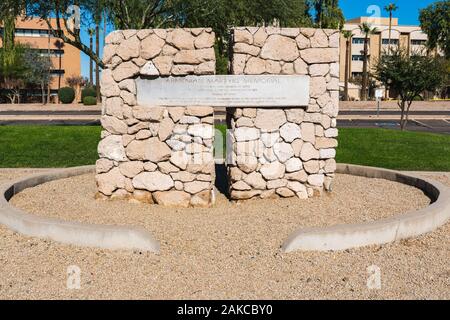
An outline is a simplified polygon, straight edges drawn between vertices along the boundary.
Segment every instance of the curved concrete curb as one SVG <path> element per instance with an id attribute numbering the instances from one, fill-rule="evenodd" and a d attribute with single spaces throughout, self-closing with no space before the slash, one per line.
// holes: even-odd
<path id="1" fill-rule="evenodd" d="M 323 228 L 301 228 L 289 236 L 282 246 L 284 252 L 299 250 L 307 251 L 312 250 L 319 251 L 340 250 L 377 244 L 384 244 L 398 240 L 417 236 L 432 231 L 446 223 L 450 217 L 450 189 L 442 184 L 433 180 L 421 178 L 395 171 L 378 168 L 344 164 L 339 164 L 336 172 L 371 178 L 379 178 L 403 183 L 421 189 L 432 200 L 432 204 L 428 207 L 420 210 L 372 222 L 332 226 Z"/>
<path id="2" fill-rule="evenodd" d="M 63 220 L 32 215 L 22 211 L 10 205 L 9 201 L 14 195 L 27 188 L 33 187 L 49 181 L 66 178 L 95 171 L 95 166 L 86 166 L 64 169 L 57 169 L 44 173 L 36 174 L 8 184 L 0 188 L 0 223 L 17 232 L 28 236 L 46 238 L 60 242 L 79 246 L 96 247 L 108 249 L 134 249 L 158 253 L 160 248 L 159 242 L 155 240 L 151 234 L 141 227 L 98 225 L 75 222 L 71 222 Z"/>

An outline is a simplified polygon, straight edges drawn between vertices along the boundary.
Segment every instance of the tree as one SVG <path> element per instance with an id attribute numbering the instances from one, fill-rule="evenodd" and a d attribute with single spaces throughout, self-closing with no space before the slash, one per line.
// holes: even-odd
<path id="1" fill-rule="evenodd" d="M 398 105 L 401 111 L 400 128 L 404 130 L 407 124 L 411 105 L 414 100 L 426 91 L 434 92 L 444 84 L 446 80 L 447 74 L 442 71 L 444 67 L 444 59 L 437 57 L 418 55 L 410 55 L 404 50 L 398 48 L 390 53 L 392 55 L 382 55 L 375 68 L 375 78 L 383 83 L 385 86 L 395 90 L 399 95 Z"/>
<path id="2" fill-rule="evenodd" d="M 95 33 L 95 29 L 94 28 L 90 28 L 88 29 L 89 39 L 89 47 L 93 52 L 93 37 Z M 93 60 L 90 56 L 89 58 L 89 81 L 92 85 L 93 81 Z"/>
<path id="3" fill-rule="evenodd" d="M 79 76 L 71 76 L 66 78 L 66 84 L 70 87 L 74 89 L 76 98 L 77 97 L 80 96 L 79 94 L 82 87 L 86 86 L 89 82 L 89 81 L 87 78 Z"/>
<path id="4" fill-rule="evenodd" d="M 385 11 L 389 12 L 389 23 L 388 44 L 388 52 L 392 51 L 391 50 L 391 40 L 392 24 L 393 12 L 399 9 L 398 8 L 394 3 L 389 3 L 389 5 L 385 6 L 384 9 Z"/>
<path id="5" fill-rule="evenodd" d="M 367 100 L 368 78 L 369 78 L 368 71 L 368 55 L 369 57 L 368 50 L 369 38 L 370 36 L 378 31 L 377 28 L 372 28 L 372 27 L 369 23 L 365 22 L 359 25 L 360 32 L 361 31 L 364 35 L 364 40 L 363 63 L 362 85 L 361 92 L 361 100 L 363 101 Z"/>
<path id="6" fill-rule="evenodd" d="M 428 36 L 427 45 L 431 51 L 440 47 L 443 51 L 446 57 L 450 59 L 450 38 L 449 40 L 450 32 L 450 0 L 445 0 L 436 2 L 421 10 L 420 11 L 419 19 L 421 28 Z"/>
<path id="7" fill-rule="evenodd" d="M 311 3 L 315 10 L 315 23 L 318 28 L 326 28 L 337 29 L 344 24 L 345 20 L 342 11 L 339 6 L 338 0 L 312 0 Z"/>
<path id="8" fill-rule="evenodd" d="M 105 1 L 83 0 L 17 0 L 11 3 L 22 6 L 20 7 L 26 8 L 27 16 L 32 17 L 38 17 L 45 22 L 52 36 L 60 39 L 65 43 L 74 46 L 94 60 L 95 63 L 103 67 L 103 64 L 100 57 L 85 44 L 81 40 L 81 28 L 92 20 L 92 13 L 99 7 L 104 5 Z M 80 17 L 73 18 L 79 13 L 75 10 L 69 10 L 77 7 L 80 8 Z M 122 0 L 115 0 L 118 2 L 122 2 Z"/>
<path id="9" fill-rule="evenodd" d="M 54 44 L 58 49 L 58 71 L 62 70 L 62 50 L 64 47 L 65 46 L 64 42 L 60 41 L 61 40 L 56 40 L 54 43 Z M 58 92 L 61 87 L 61 81 L 62 75 L 59 71 L 58 75 Z"/>
<path id="10" fill-rule="evenodd" d="M 25 77 L 27 70 L 24 60 L 25 47 L 21 45 L 16 45 L 12 48 L 8 49 L 4 48 L 0 48 L 0 80 L 1 88 L 5 89 L 5 94 L 10 101 L 13 105 L 16 101 L 20 103 L 20 90 L 23 86 Z"/>
<path id="11" fill-rule="evenodd" d="M 277 22 L 280 26 L 308 26 L 312 23 L 309 14 L 309 0 L 232 0 L 134 0 L 6 0 L 9 6 L 1 5 L 6 8 L 17 6 L 26 8 L 29 16 L 39 17 L 46 22 L 52 35 L 68 44 L 77 48 L 93 60 L 100 68 L 105 67 L 98 53 L 87 44 L 83 43 L 80 32 L 82 28 L 88 28 L 100 21 L 98 17 L 106 12 L 107 18 L 117 29 L 137 29 L 179 27 L 201 27 L 210 26 L 216 32 L 220 54 L 225 54 L 229 27 L 235 25 L 246 25 L 250 26 L 263 25 L 272 25 Z M 72 12 L 66 12 L 75 5 L 81 9 L 80 25 L 71 23 L 73 16 Z M 337 0 L 326 0 L 332 4 L 335 11 L 337 7 Z"/>
<path id="12" fill-rule="evenodd" d="M 46 104 L 45 94 L 45 90 L 48 86 L 51 79 L 51 74 L 52 64 L 50 60 L 42 56 L 35 50 L 28 48 L 25 52 L 24 57 L 24 61 L 26 70 L 24 74 L 26 84 L 30 86 L 37 86 L 40 88 L 42 97 L 42 104 Z"/>
<path id="13" fill-rule="evenodd" d="M 344 90 L 344 100 L 347 101 L 349 100 L 348 88 L 349 84 L 350 64 L 351 64 L 351 47 L 352 35 L 353 37 L 352 31 L 344 30 L 343 29 L 342 34 L 346 40 L 346 46 L 345 61 Z"/>

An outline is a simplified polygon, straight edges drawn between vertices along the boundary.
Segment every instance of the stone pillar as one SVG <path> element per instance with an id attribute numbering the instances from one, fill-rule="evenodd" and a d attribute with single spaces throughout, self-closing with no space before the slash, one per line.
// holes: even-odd
<path id="1" fill-rule="evenodd" d="M 215 73 L 214 34 L 211 29 L 197 28 L 199 29 L 166 29 L 114 31 L 107 36 L 103 59 L 106 67 L 102 73 L 101 88 L 103 105 L 101 121 L 103 129 L 98 149 L 99 159 L 96 164 L 98 193 L 97 198 L 122 199 L 173 206 L 210 206 L 214 201 L 213 189 L 215 177 L 213 153 L 214 125 L 213 108 L 188 106 L 174 107 L 138 105 L 135 79 L 139 77 L 149 80 L 159 77 L 197 75 L 211 75 Z"/>
<path id="2" fill-rule="evenodd" d="M 308 106 L 296 108 L 239 108 L 229 109 L 227 113 L 227 121 L 230 131 L 228 135 L 228 146 L 233 150 L 228 155 L 228 173 L 231 199 L 236 200 L 244 200 L 256 197 L 291 197 L 296 196 L 303 199 L 321 193 L 323 189 L 330 190 L 336 167 L 335 152 L 337 141 L 336 117 L 338 113 L 339 91 L 339 32 L 335 30 L 284 28 L 234 28 L 232 37 L 233 41 L 231 70 L 233 74 L 240 75 L 280 74 L 285 75 L 310 75 L 310 101 Z"/>

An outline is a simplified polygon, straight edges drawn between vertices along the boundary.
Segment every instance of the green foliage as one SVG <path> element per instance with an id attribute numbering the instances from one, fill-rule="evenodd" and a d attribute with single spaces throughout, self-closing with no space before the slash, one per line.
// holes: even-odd
<path id="1" fill-rule="evenodd" d="M 58 96 L 60 101 L 65 104 L 69 104 L 73 102 L 75 98 L 75 91 L 73 88 L 69 87 L 63 87 L 59 89 Z"/>
<path id="2" fill-rule="evenodd" d="M 323 28 L 338 29 L 344 25 L 345 19 L 342 11 L 339 6 L 338 0 L 310 0 L 311 5 L 315 11 L 315 23 L 318 28 Z"/>
<path id="3" fill-rule="evenodd" d="M 83 101 L 83 104 L 88 106 L 92 105 L 96 105 L 97 104 L 97 100 L 96 97 L 90 96 L 85 96 L 82 101 Z"/>
<path id="4" fill-rule="evenodd" d="M 26 48 L 21 45 L 16 45 L 13 47 L 8 49 L 4 48 L 0 48 L 0 88 L 5 89 L 5 94 L 9 99 L 11 103 L 15 103 L 20 98 L 19 91 L 24 85 L 27 73 L 28 73 L 28 67 L 25 62 L 25 54 Z"/>
<path id="5" fill-rule="evenodd" d="M 422 30 L 428 35 L 428 47 L 433 50 L 439 46 L 444 52 L 446 57 L 450 59 L 450 0 L 445 0 L 443 1 L 438 1 L 421 10 L 420 11 L 419 19 Z"/>
<path id="6" fill-rule="evenodd" d="M 39 85 L 43 87 L 44 86 L 48 85 L 51 80 L 51 72 L 52 64 L 49 58 L 43 57 L 35 50 L 29 48 L 25 51 L 24 60 L 26 65 L 27 71 L 25 75 L 25 79 L 26 83 L 32 86 Z"/>
<path id="7" fill-rule="evenodd" d="M 97 94 L 96 89 L 96 88 L 92 86 L 85 87 L 87 88 L 82 89 L 81 94 L 81 99 L 84 103 L 84 98 L 87 97 L 96 97 Z"/>
<path id="8" fill-rule="evenodd" d="M 444 62 L 442 58 L 422 55 L 410 55 L 402 49 L 397 49 L 392 51 L 392 55 L 382 55 L 375 67 L 375 77 L 384 84 L 399 93 L 401 99 L 408 102 L 419 96 L 425 91 L 429 91 L 433 92 L 443 85 L 446 75 Z"/>
<path id="9" fill-rule="evenodd" d="M 445 69 L 445 61 L 439 57 L 420 55 L 410 55 L 402 49 L 396 49 L 391 51 L 391 55 L 383 54 L 375 67 L 374 76 L 386 86 L 398 92 L 400 99 L 398 104 L 401 111 L 401 126 L 403 130 L 407 123 L 410 106 L 414 100 L 426 91 L 434 92 L 441 87 L 445 83 L 447 75 L 444 71 Z"/>

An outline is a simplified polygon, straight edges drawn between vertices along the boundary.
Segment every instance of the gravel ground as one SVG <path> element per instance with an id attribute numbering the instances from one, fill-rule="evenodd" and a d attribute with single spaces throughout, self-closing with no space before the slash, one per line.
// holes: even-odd
<path id="1" fill-rule="evenodd" d="M 387 245 L 324 253 L 309 252 L 281 253 L 279 247 L 288 234 L 301 226 L 323 225 L 374 220 L 394 214 L 401 214 L 427 205 L 430 201 L 418 190 L 395 183 L 338 174 L 333 194 L 303 201 L 285 199 L 279 200 L 252 201 L 238 205 L 229 203 L 221 196 L 215 209 L 171 209 L 120 202 L 98 202 L 93 199 L 94 186 L 91 174 L 63 180 L 51 182 L 23 192 L 12 199 L 14 204 L 33 213 L 73 220 L 103 223 L 143 225 L 161 241 L 161 254 L 80 248 L 22 236 L 0 226 L 0 298 L 77 298 L 212 299 L 313 299 L 328 298 L 347 299 L 351 298 L 366 299 L 450 298 L 450 224 L 428 235 Z M 67 290 L 67 268 L 72 264 L 81 268 L 81 290 Z M 372 265 L 381 267 L 382 290 L 369 290 L 366 285 L 369 274 L 366 268 Z M 0 181 L 25 173 L 21 170 L 4 172 L 0 171 Z M 450 174 L 430 174 L 425 174 L 450 185 Z"/>

